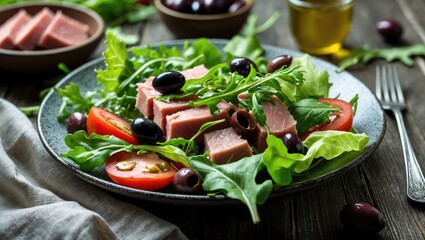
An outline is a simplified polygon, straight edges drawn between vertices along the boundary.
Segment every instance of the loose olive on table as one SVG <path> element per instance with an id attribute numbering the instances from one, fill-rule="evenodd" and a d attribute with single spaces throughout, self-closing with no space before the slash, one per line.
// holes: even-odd
<path id="1" fill-rule="evenodd" d="M 384 37 L 385 40 L 389 42 L 395 42 L 400 39 L 401 36 L 403 32 L 403 28 L 402 27 L 397 21 L 390 19 L 380 20 L 376 25 L 376 28 L 379 34 Z"/>
<path id="2" fill-rule="evenodd" d="M 87 117 L 84 113 L 78 112 L 73 112 L 68 118 L 66 122 L 66 128 L 68 133 L 73 133 L 79 130 L 82 130 L 87 131 Z"/>
<path id="3" fill-rule="evenodd" d="M 378 209 L 371 205 L 367 203 L 361 202 L 347 204 L 343 207 L 340 213 L 340 219 L 345 228 L 349 230 L 355 231 L 360 233 L 371 234 L 375 234 L 382 230 L 385 226 L 385 222 L 382 213 Z"/>

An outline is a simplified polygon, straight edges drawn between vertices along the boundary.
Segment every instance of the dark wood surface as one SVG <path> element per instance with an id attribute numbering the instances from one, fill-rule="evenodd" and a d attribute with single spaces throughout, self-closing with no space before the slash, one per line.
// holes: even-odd
<path id="1" fill-rule="evenodd" d="M 423 207 L 410 204 L 405 198 L 405 171 L 399 135 L 393 115 L 386 115 L 387 125 L 385 137 L 376 151 L 360 165 L 340 176 L 313 188 L 281 197 L 270 199 L 258 209 L 262 220 L 260 224 L 253 225 L 248 211 L 244 205 L 216 206 L 184 206 L 125 199 L 180 227 L 184 234 L 191 239 L 376 239 L 425 239 L 425 213 Z M 374 47 L 385 48 L 393 47 L 382 40 L 375 30 L 375 23 L 382 18 L 396 18 L 404 27 L 403 39 L 406 44 L 425 43 L 425 0 L 356 0 L 352 29 L 346 43 L 346 48 L 360 47 L 367 43 Z M 416 58 L 414 68 L 408 68 L 398 62 L 392 63 L 398 66 L 409 109 L 405 115 L 406 126 L 420 164 L 425 170 L 425 104 L 425 65 L 424 58 Z M 340 210 L 346 203 L 360 201 L 370 203 L 382 211 L 387 226 L 377 235 L 359 237 L 345 231 L 339 220 Z M 0 72 L 0 96 L 21 107 L 39 104 L 39 91 L 50 86 L 47 80 L 55 76 L 39 75 L 23 75 Z M 274 11 L 279 11 L 283 14 L 274 27 L 260 35 L 263 44 L 268 44 L 291 49 L 298 49 L 289 28 L 287 2 L 280 0 L 257 0 L 253 10 L 263 23 Z M 132 33 L 140 32 L 142 44 L 174 39 L 164 26 L 159 16 L 155 15 L 147 22 L 126 26 L 125 30 Z M 351 73 L 367 85 L 370 89 L 374 90 L 376 64 L 384 64 L 382 59 L 366 65 L 348 69 Z M 103 49 L 101 45 L 93 57 L 99 56 Z"/>

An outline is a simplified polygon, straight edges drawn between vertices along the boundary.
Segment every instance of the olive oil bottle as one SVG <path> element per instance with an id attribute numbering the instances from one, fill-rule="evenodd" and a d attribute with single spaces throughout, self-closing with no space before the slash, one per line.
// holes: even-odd
<path id="1" fill-rule="evenodd" d="M 331 54 L 337 52 L 342 46 L 349 33 L 352 21 L 353 7 L 353 0 L 289 0 L 290 21 L 292 32 L 301 50 L 310 54 L 319 55 Z"/>

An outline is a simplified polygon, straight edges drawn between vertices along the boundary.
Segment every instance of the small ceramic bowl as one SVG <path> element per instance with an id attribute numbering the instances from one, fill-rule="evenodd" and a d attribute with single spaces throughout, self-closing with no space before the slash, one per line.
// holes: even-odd
<path id="1" fill-rule="evenodd" d="M 81 43 L 71 46 L 47 50 L 28 50 L 30 51 L 0 49 L 0 70 L 12 72 L 27 73 L 44 73 L 58 71 L 58 63 L 62 63 L 71 68 L 75 67 L 85 62 L 90 55 L 97 47 L 103 35 L 105 24 L 102 18 L 95 12 L 86 8 L 68 4 L 46 3 L 25 3 L 23 4 L 17 4 L 9 5 L 0 9 L 0 26 L 2 24 L 21 9 L 25 9 L 29 14 L 33 15 L 37 13 L 45 7 L 49 8 L 53 12 L 60 10 L 66 15 L 88 25 L 89 27 L 89 38 Z"/>
<path id="2" fill-rule="evenodd" d="M 196 14 L 184 13 L 172 10 L 164 5 L 164 0 L 154 0 L 154 4 L 167 28 L 178 38 L 197 38 L 201 37 L 214 38 L 230 38 L 239 32 L 247 19 L 253 6 L 253 0 L 245 0 L 246 4 L 241 8 L 235 12 L 231 13 L 209 14 L 211 15 L 203 14 Z"/>

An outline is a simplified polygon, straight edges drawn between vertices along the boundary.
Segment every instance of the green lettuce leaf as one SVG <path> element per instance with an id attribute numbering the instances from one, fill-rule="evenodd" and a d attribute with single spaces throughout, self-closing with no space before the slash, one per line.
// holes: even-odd
<path id="1" fill-rule="evenodd" d="M 257 208 L 257 204 L 263 204 L 271 193 L 273 185 L 271 180 L 267 180 L 258 185 L 256 182 L 256 174 L 265 167 L 262 162 L 262 154 L 252 156 L 242 159 L 236 162 L 222 165 L 217 165 L 210 160 L 205 156 L 201 155 L 195 156 L 190 159 L 192 164 L 199 172 L 203 177 L 204 181 L 203 186 L 204 190 L 209 191 L 217 191 L 219 190 L 228 197 L 233 199 L 237 199 L 243 202 L 248 207 L 252 217 L 253 223 L 259 223 L 260 219 Z"/>
<path id="2" fill-rule="evenodd" d="M 326 70 L 318 71 L 315 66 L 311 59 L 310 55 L 305 54 L 299 57 L 295 58 L 291 66 L 301 66 L 301 71 L 304 72 L 303 76 L 305 80 L 302 85 L 298 85 L 284 84 L 282 87 L 282 91 L 289 97 L 294 101 L 298 101 L 305 98 L 315 98 L 328 97 L 329 90 L 332 85 L 329 81 L 329 75 Z"/>
<path id="3" fill-rule="evenodd" d="M 308 150 L 305 155 L 297 153 L 288 153 L 286 146 L 283 144 L 282 140 L 272 135 L 268 136 L 267 141 L 268 147 L 264 153 L 263 161 L 266 166 L 268 171 L 272 178 L 277 184 L 282 186 L 290 184 L 292 180 L 291 173 L 293 172 L 300 173 L 307 170 L 310 166 L 314 159 L 322 158 L 328 160 L 334 159 L 345 152 L 356 151 L 363 151 L 368 141 L 368 136 L 365 134 L 360 134 L 342 131 L 318 131 L 311 134 L 303 143 L 303 144 Z"/>
<path id="4" fill-rule="evenodd" d="M 97 74 L 97 79 L 99 83 L 104 85 L 104 92 L 113 92 L 120 83 L 120 77 L 127 77 L 131 75 L 134 71 L 133 67 L 131 63 L 128 59 L 128 53 L 126 48 L 126 44 L 118 39 L 112 31 L 107 31 L 106 46 L 107 50 L 103 52 L 103 56 L 105 60 L 106 69 L 102 70 L 98 69 L 96 70 Z"/>

